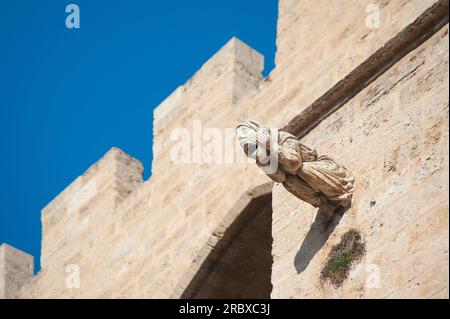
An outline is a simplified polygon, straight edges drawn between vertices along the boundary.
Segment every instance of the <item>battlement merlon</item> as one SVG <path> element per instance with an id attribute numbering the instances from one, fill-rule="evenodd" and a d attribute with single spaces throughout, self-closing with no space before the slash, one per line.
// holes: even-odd
<path id="1" fill-rule="evenodd" d="M 0 246 L 0 299 L 5 299 L 14 298 L 22 285 L 28 282 L 33 275 L 34 267 L 34 258 L 33 256 L 11 246 L 3 242 Z"/>
<path id="2" fill-rule="evenodd" d="M 84 204 L 97 188 L 106 183 L 117 182 L 127 189 L 133 189 L 142 182 L 142 175 L 143 167 L 141 162 L 117 148 L 113 147 L 98 161 L 94 164 L 81 176 L 76 179 L 46 206 L 42 210 L 43 226 L 48 215 L 63 208 L 69 211 L 74 211 Z M 175 107 L 178 101 L 189 92 L 194 91 L 201 83 L 203 91 L 209 86 L 213 86 L 216 82 L 212 78 L 223 78 L 227 75 L 236 81 L 237 74 L 244 73 L 248 77 L 254 78 L 256 82 L 262 79 L 262 73 L 264 66 L 264 56 L 234 36 L 215 54 L 183 85 L 179 87 L 154 110 L 155 116 L 155 122 Z M 242 92 L 229 92 L 235 95 L 242 95 Z M 104 175 L 114 175 L 113 179 Z M 122 191 L 126 197 L 127 190 Z M 95 188 L 93 182 L 95 179 Z"/>
<path id="3" fill-rule="evenodd" d="M 170 149 L 169 137 L 175 128 L 190 128 L 194 120 L 202 119 L 203 124 L 220 129 L 227 125 L 230 127 L 234 126 L 236 114 L 244 110 L 238 105 L 243 98 L 258 90 L 263 79 L 262 72 L 264 68 L 264 56 L 237 38 L 233 37 L 198 70 L 184 85 L 180 86 L 154 110 L 153 135 L 153 155 L 152 170 L 157 172 L 159 163 L 165 163 Z"/>
<path id="4" fill-rule="evenodd" d="M 207 61 L 201 67 L 185 84 L 180 86 L 160 104 L 154 110 L 155 127 L 172 109 L 179 115 L 182 110 L 178 109 L 181 107 L 180 103 L 187 94 L 192 93 L 202 94 L 219 81 L 225 78 L 231 79 L 235 85 L 230 86 L 229 96 L 232 101 L 236 101 L 250 90 L 262 79 L 262 74 L 264 67 L 264 56 L 234 36 L 216 53 Z M 255 85 L 238 85 L 241 81 L 250 82 Z"/>
<path id="5" fill-rule="evenodd" d="M 101 158 L 87 169 L 83 175 L 79 176 L 56 197 L 42 209 L 42 215 L 44 216 L 55 210 L 70 199 L 75 203 L 77 200 L 84 201 L 79 195 L 90 193 L 87 186 L 91 181 L 96 180 L 97 188 L 102 184 L 108 182 L 113 182 L 113 180 L 102 175 L 113 173 L 114 182 L 120 182 L 124 187 L 135 188 L 136 184 L 142 183 L 142 178 L 143 166 L 141 162 L 115 147 L 113 147 Z"/>
<path id="6" fill-rule="evenodd" d="M 42 244 L 41 265 L 42 269 L 49 264 L 48 259 L 65 245 L 69 238 L 74 238 L 85 230 L 80 222 L 81 215 L 90 215 L 89 225 L 94 225 L 99 219 L 104 218 L 109 214 L 114 213 L 116 207 L 132 192 L 142 184 L 142 178 L 143 166 L 141 162 L 115 147 L 107 152 L 103 157 L 94 164 L 82 175 L 77 178 L 42 210 Z"/>

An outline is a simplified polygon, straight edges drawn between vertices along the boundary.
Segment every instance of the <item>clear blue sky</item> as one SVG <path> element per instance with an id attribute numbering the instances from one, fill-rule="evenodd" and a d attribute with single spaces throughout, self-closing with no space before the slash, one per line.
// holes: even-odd
<path id="1" fill-rule="evenodd" d="M 117 0 L 113 1 L 87 0 L 41 0 L 2 0 L 0 4 L 0 160 L 1 174 L 0 243 L 6 242 L 35 256 L 35 269 L 39 269 L 41 234 L 40 210 L 111 147 L 116 146 L 142 161 L 145 167 L 144 178 L 150 177 L 152 153 L 152 110 L 178 86 L 186 82 L 204 62 L 226 43 L 232 36 L 236 36 L 265 55 L 266 61 L 265 75 L 272 69 L 275 51 L 277 0 Z M 71 3 L 79 5 L 81 13 L 80 29 L 67 30 L 65 7 Z"/>

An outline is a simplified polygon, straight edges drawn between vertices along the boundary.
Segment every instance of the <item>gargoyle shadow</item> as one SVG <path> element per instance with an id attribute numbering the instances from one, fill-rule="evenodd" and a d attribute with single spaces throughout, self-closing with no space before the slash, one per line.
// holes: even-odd
<path id="1" fill-rule="evenodd" d="M 301 246 L 294 259 L 294 265 L 298 274 L 305 270 L 316 253 L 321 249 L 335 228 L 339 223 L 343 215 L 349 208 L 344 208 L 340 207 L 334 214 L 330 221 L 324 221 L 324 215 L 327 215 L 322 208 L 319 209 L 309 231 L 301 245 Z"/>

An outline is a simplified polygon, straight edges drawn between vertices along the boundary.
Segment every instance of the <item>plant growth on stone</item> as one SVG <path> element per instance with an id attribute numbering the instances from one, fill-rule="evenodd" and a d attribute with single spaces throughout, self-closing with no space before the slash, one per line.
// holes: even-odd
<path id="1" fill-rule="evenodd" d="M 339 243 L 333 246 L 328 256 L 327 261 L 321 273 L 321 280 L 329 280 L 334 287 L 340 287 L 347 277 L 351 267 L 354 263 L 359 262 L 365 253 L 365 244 L 362 239 L 361 235 L 357 229 L 351 229 L 342 235 Z"/>

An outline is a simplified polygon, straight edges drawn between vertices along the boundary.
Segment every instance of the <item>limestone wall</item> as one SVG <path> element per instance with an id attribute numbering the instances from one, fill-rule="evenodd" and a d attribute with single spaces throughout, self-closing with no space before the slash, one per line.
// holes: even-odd
<path id="1" fill-rule="evenodd" d="M 361 0 L 280 0 L 277 37 L 276 67 L 262 84 L 256 94 L 251 94 L 241 103 L 251 118 L 276 127 L 282 127 L 357 67 L 371 55 L 406 27 L 417 19 L 422 13 L 436 2 L 435 0 L 387 0 L 383 1 Z M 371 17 L 367 7 L 374 4 L 378 5 L 380 21 L 378 28 L 366 24 L 366 19 Z"/>
<path id="2" fill-rule="evenodd" d="M 62 193 L 44 208 L 42 212 L 42 240 L 41 271 L 22 290 L 25 297 L 52 298 L 92 295 L 99 294 L 103 289 L 102 276 L 106 267 L 105 257 L 115 252 L 110 251 L 114 244 L 113 233 L 118 204 L 139 186 L 142 185 L 142 164 L 128 155 L 117 149 L 113 148 L 97 163 L 65 189 Z"/>
<path id="3" fill-rule="evenodd" d="M 448 25 L 403 59 L 345 105 L 330 116 L 304 138 L 303 142 L 315 146 L 320 154 L 330 154 L 352 171 L 356 178 L 353 204 L 334 228 L 324 233 L 311 226 L 317 210 L 295 198 L 278 185 L 273 188 L 273 241 L 272 297 L 294 298 L 348 298 L 353 297 L 386 298 L 406 297 L 411 298 L 448 297 L 449 238 L 448 209 L 448 101 L 449 97 L 448 78 Z M 335 289 L 329 283 L 320 281 L 320 274 L 331 247 L 339 241 L 340 236 L 352 227 L 360 230 L 366 243 L 367 255 L 350 273 L 350 277 L 341 288 Z"/>
<path id="4" fill-rule="evenodd" d="M 254 164 L 243 161 L 243 153 L 237 150 L 234 128 L 240 120 L 251 118 L 271 126 L 283 127 L 413 21 L 435 2 L 431 0 L 387 0 L 378 2 L 381 20 L 379 28 L 368 28 L 365 22 L 369 0 L 279 0 L 276 67 L 267 78 L 262 78 L 263 56 L 234 37 L 201 67 L 187 83 L 177 88 L 154 112 L 154 154 L 151 179 L 142 182 L 142 165 L 137 160 L 114 148 L 51 202 L 42 212 L 43 231 L 41 269 L 20 291 L 21 298 L 84 298 L 181 297 L 204 261 L 226 230 L 254 198 L 270 193 L 273 185 Z M 349 167 L 357 178 L 354 206 L 344 216 L 328 239 L 313 234 L 306 237 L 316 211 L 290 195 L 277 184 L 273 191 L 272 297 L 327 297 L 448 296 L 448 234 L 448 203 L 443 199 L 449 183 L 443 178 L 448 171 L 447 141 L 448 137 L 448 35 L 445 29 L 411 53 L 324 121 L 303 139 L 323 153 L 328 153 Z M 367 242 L 367 256 L 343 288 L 334 290 L 318 281 L 321 266 L 331 246 L 348 227 L 360 228 Z M 380 268 L 381 288 L 368 290 L 364 285 L 366 265 L 376 264 Z M 188 156 L 179 157 L 181 136 L 188 136 Z M 306 265 L 304 255 L 311 257 Z M 296 256 L 303 243 L 305 248 Z M 220 149 L 214 147 L 219 139 Z M 215 160 L 208 160 L 219 152 Z"/>
<path id="5" fill-rule="evenodd" d="M 22 289 L 23 297 L 165 297 L 181 295 L 193 274 L 188 272 L 196 263 L 200 266 L 203 260 L 195 259 L 216 230 L 236 207 L 243 209 L 252 196 L 247 192 L 256 185 L 267 183 L 266 177 L 251 164 L 236 164 L 234 127 L 244 110 L 235 107 L 244 94 L 255 89 L 262 77 L 263 57 L 258 53 L 234 37 L 215 55 L 184 85 L 180 87 L 155 110 L 155 140 L 152 178 L 145 182 L 141 181 L 142 164 L 116 149 L 111 151 L 82 177 L 78 179 L 71 185 L 43 211 L 43 236 L 42 269 L 29 285 Z M 172 150 L 180 140 L 178 135 L 171 135 L 179 129 L 188 134 L 191 157 L 182 161 L 174 157 Z M 220 135 L 218 141 L 223 143 L 223 155 L 211 163 L 205 158 L 215 152 L 208 152 L 208 140 L 216 133 Z M 74 264 L 80 276 L 79 288 L 67 288 L 67 279 L 71 274 Z M 198 145 L 206 147 L 198 159 L 194 158 Z M 207 127 L 215 129 L 208 133 Z"/>
<path id="6" fill-rule="evenodd" d="M 15 298 L 22 285 L 28 282 L 31 278 L 33 274 L 34 263 L 34 257 L 7 244 L 2 244 L 0 247 L 0 299 Z"/>

